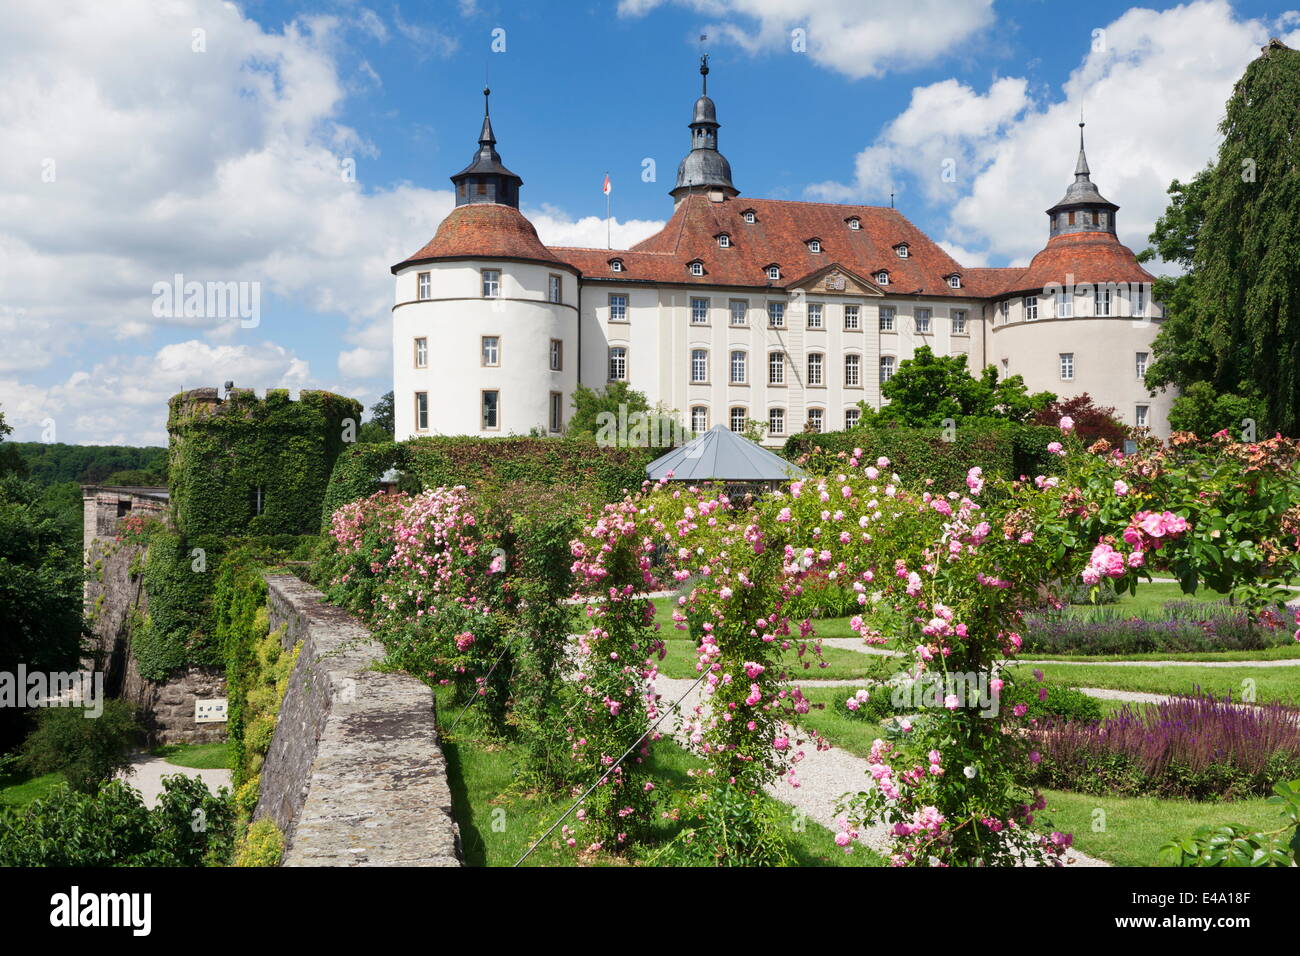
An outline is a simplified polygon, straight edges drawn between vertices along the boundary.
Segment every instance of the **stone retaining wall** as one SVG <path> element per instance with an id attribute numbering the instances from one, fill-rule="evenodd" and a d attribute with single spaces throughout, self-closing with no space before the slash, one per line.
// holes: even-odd
<path id="1" fill-rule="evenodd" d="M 260 796 L 254 818 L 270 817 L 286 835 L 283 865 L 332 866 L 461 866 L 458 827 L 451 813 L 452 801 L 439 741 L 431 689 L 411 676 L 376 672 L 369 667 L 384 655 L 382 646 L 348 613 L 324 602 L 322 593 L 291 575 L 267 575 L 270 627 L 284 626 L 283 646 L 302 644 L 261 773 Z"/>

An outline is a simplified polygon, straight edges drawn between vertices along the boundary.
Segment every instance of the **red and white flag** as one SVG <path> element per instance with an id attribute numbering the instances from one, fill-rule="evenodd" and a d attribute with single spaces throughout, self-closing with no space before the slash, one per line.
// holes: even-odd
<path id="1" fill-rule="evenodd" d="M 608 174 L 605 174 L 602 190 L 603 194 L 607 196 L 611 193 L 611 182 Z"/>

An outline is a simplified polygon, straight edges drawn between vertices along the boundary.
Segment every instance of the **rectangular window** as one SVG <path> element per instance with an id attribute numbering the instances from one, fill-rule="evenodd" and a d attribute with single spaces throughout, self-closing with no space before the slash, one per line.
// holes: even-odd
<path id="1" fill-rule="evenodd" d="M 1060 379 L 1064 381 L 1071 381 L 1074 377 L 1074 353 L 1059 353 Z"/>
<path id="2" fill-rule="evenodd" d="M 427 300 L 431 299 L 431 272 L 422 272 L 418 274 L 418 300 Z"/>
<path id="3" fill-rule="evenodd" d="M 708 411 L 706 407 L 700 406 L 696 406 L 691 408 L 691 430 L 697 433 L 702 433 L 708 430 Z"/>
<path id="4" fill-rule="evenodd" d="M 894 356 L 888 355 L 882 355 L 880 358 L 880 383 L 883 384 L 893 377 L 895 370 L 896 361 Z"/>
<path id="5" fill-rule="evenodd" d="M 820 353 L 810 353 L 807 357 L 807 384 L 810 386 L 820 386 L 824 384 L 823 379 L 823 372 L 824 356 Z"/>
<path id="6" fill-rule="evenodd" d="M 861 356 L 853 353 L 845 355 L 845 362 L 844 385 L 847 387 L 859 387 L 861 384 Z"/>
<path id="7" fill-rule="evenodd" d="M 423 337 L 417 337 L 414 341 L 414 364 L 416 368 L 427 368 L 427 338 Z"/>
<path id="8" fill-rule="evenodd" d="M 1072 317 L 1073 311 L 1073 303 L 1072 290 L 1065 289 L 1057 292 L 1055 301 L 1057 318 L 1065 318 Z"/>
<path id="9" fill-rule="evenodd" d="M 482 285 L 482 297 L 498 297 L 500 294 L 500 274 L 499 270 L 494 270 L 486 269 L 481 271 Z"/>
<path id="10" fill-rule="evenodd" d="M 769 434 L 775 436 L 785 434 L 785 410 L 782 408 L 773 408 L 769 410 Z"/>
<path id="11" fill-rule="evenodd" d="M 609 322 L 627 322 L 627 296 L 624 294 L 609 294 Z"/>
<path id="12" fill-rule="evenodd" d="M 1006 299 L 998 303 L 997 309 L 999 320 L 999 324 L 1006 324 L 1009 320 L 1009 303 Z"/>
<path id="13" fill-rule="evenodd" d="M 495 367 L 500 365 L 500 346 L 499 337 L 493 336 L 483 336 L 481 339 L 481 365 L 488 367 Z"/>
<path id="14" fill-rule="evenodd" d="M 428 429 L 428 397 L 427 392 L 415 392 L 415 426 L 416 430 L 423 431 Z"/>
<path id="15" fill-rule="evenodd" d="M 776 328 L 783 328 L 785 325 L 785 303 L 781 302 L 768 302 L 769 326 Z"/>
<path id="16" fill-rule="evenodd" d="M 855 428 L 859 424 L 861 412 L 858 408 L 845 409 L 844 418 L 846 431 Z"/>
<path id="17" fill-rule="evenodd" d="M 1112 316 L 1112 297 L 1113 289 L 1108 285 L 1100 285 L 1096 287 L 1095 297 L 1096 301 L 1096 309 L 1095 314 L 1098 316 Z"/>
<path id="18" fill-rule="evenodd" d="M 499 430 L 499 390 L 483 390 L 482 395 L 482 430 Z"/>
<path id="19" fill-rule="evenodd" d="M 892 307 L 881 307 L 879 311 L 879 323 L 880 331 L 894 331 L 896 310 Z"/>
<path id="20" fill-rule="evenodd" d="M 783 385 L 785 381 L 784 375 L 785 367 L 785 356 L 783 351 L 774 351 L 769 354 L 769 384 L 774 385 Z"/>
<path id="21" fill-rule="evenodd" d="M 747 319 L 748 301 L 734 299 L 729 301 L 730 324 L 733 326 L 745 326 Z"/>
<path id="22" fill-rule="evenodd" d="M 548 300 L 552 303 L 561 303 L 562 299 L 562 281 L 560 275 L 550 274 L 548 281 Z"/>
<path id="23" fill-rule="evenodd" d="M 730 430 L 739 433 L 745 430 L 747 418 L 747 410 L 742 407 L 733 407 L 730 411 Z"/>
<path id="24" fill-rule="evenodd" d="M 1038 319 L 1038 298 L 1035 296 L 1027 296 L 1023 300 L 1024 319 L 1032 321 Z"/>
<path id="25" fill-rule="evenodd" d="M 627 349 L 623 347 L 611 347 L 608 354 L 609 376 L 609 381 L 627 381 Z"/>
<path id="26" fill-rule="evenodd" d="M 824 431 L 824 410 L 819 408 L 809 408 L 807 417 L 808 429 L 813 432 L 820 433 Z"/>
<path id="27" fill-rule="evenodd" d="M 1148 421 L 1149 406 L 1145 405 L 1138 405 L 1135 409 L 1135 425 L 1138 427 L 1147 427 Z"/>
<path id="28" fill-rule="evenodd" d="M 917 333 L 930 333 L 931 309 L 916 308 L 915 311 L 915 323 Z"/>
<path id="29" fill-rule="evenodd" d="M 697 325 L 707 324 L 709 312 L 709 299 L 705 298 L 691 298 L 691 323 Z"/>
<path id="30" fill-rule="evenodd" d="M 859 319 L 859 306 L 855 305 L 846 305 L 844 313 L 844 330 L 857 330 L 860 328 Z"/>
<path id="31" fill-rule="evenodd" d="M 823 307 L 821 303 L 808 303 L 807 324 L 807 329 L 823 329 Z"/>
<path id="32" fill-rule="evenodd" d="M 1133 301 L 1132 315 L 1139 317 L 1145 316 L 1146 309 L 1145 294 L 1145 283 L 1138 283 L 1133 286 L 1133 291 L 1132 295 Z"/>
<path id="33" fill-rule="evenodd" d="M 549 363 L 551 371 L 561 371 L 563 367 L 563 341 L 560 339 L 551 339 L 550 344 Z"/>
<path id="34" fill-rule="evenodd" d="M 747 371 L 746 367 L 747 361 L 747 354 L 742 350 L 735 350 L 730 353 L 730 384 L 745 384 Z"/>
<path id="35" fill-rule="evenodd" d="M 1140 381 L 1144 378 L 1147 368 L 1149 353 L 1145 352 L 1136 352 L 1136 376 Z"/>
<path id="36" fill-rule="evenodd" d="M 561 392 L 551 392 L 549 397 L 550 401 L 549 406 L 549 430 L 553 433 L 558 433 L 562 431 L 563 427 L 563 397 Z"/>
<path id="37" fill-rule="evenodd" d="M 695 349 L 691 351 L 691 382 L 696 384 L 707 383 L 708 379 L 708 352 L 704 349 Z"/>
<path id="38" fill-rule="evenodd" d="M 966 327 L 967 314 L 965 310 L 951 310 L 952 334 L 959 335 L 967 334 L 967 325 Z"/>

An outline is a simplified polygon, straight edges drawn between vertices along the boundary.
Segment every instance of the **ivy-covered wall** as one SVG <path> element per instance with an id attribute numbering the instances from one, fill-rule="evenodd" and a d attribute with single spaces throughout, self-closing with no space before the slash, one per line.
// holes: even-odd
<path id="1" fill-rule="evenodd" d="M 234 390 L 223 401 L 214 388 L 199 388 L 173 396 L 169 403 L 169 480 L 173 521 L 178 532 L 189 539 L 203 535 L 260 535 L 312 533 L 318 530 L 321 505 L 336 459 L 360 427 L 362 408 L 357 401 L 327 392 L 304 390 L 297 401 L 290 400 L 287 390 L 269 390 L 262 400 L 249 389 Z"/>
<path id="2" fill-rule="evenodd" d="M 474 488 L 515 484 L 572 489 L 572 495 L 600 503 L 622 499 L 624 493 L 637 491 L 645 477 L 645 467 L 667 449 L 602 447 L 593 440 L 519 437 L 487 438 L 440 436 L 420 438 L 398 443 L 363 444 L 350 446 L 338 457 L 324 500 L 321 516 L 326 524 L 335 510 L 347 502 L 369 496 L 379 489 L 375 481 L 390 467 L 396 467 L 406 475 L 399 487 L 412 492 L 431 487 L 462 485 Z"/>

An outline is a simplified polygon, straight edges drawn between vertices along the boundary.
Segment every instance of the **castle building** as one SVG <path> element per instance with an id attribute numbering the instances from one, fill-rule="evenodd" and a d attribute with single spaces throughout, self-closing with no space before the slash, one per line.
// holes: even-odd
<path id="1" fill-rule="evenodd" d="M 453 176 L 456 205 L 428 244 L 391 269 L 397 280 L 393 315 L 395 436 L 557 434 L 564 430 L 575 387 L 626 381 L 655 404 L 679 410 L 695 432 L 721 423 L 740 431 L 753 419 L 767 426 L 766 445 L 780 445 L 792 432 L 849 428 L 859 420 L 859 401 L 879 409 L 882 384 L 923 344 L 939 354 L 966 354 L 972 372 L 993 364 L 1003 376 L 1020 374 L 1031 391 L 1050 391 L 1065 399 L 1086 392 L 1100 405 L 1114 406 L 1121 420 L 1165 436 L 1171 394 L 1150 395 L 1142 381 L 1163 312 L 1150 296 L 1154 279 L 1116 237 L 1117 205 L 1104 198 L 1090 179 L 1082 128 L 1074 179 L 1061 200 L 1048 209 L 1048 242 L 1027 267 L 965 268 L 892 207 L 755 199 L 741 195 L 719 146 L 717 108 L 707 93 L 707 56 L 702 62 L 703 89 L 689 123 L 691 142 L 671 190 L 674 212 L 662 231 L 626 250 L 547 247 L 518 208 L 522 179 L 502 164 L 486 102 L 478 152 L 466 168 Z"/>

